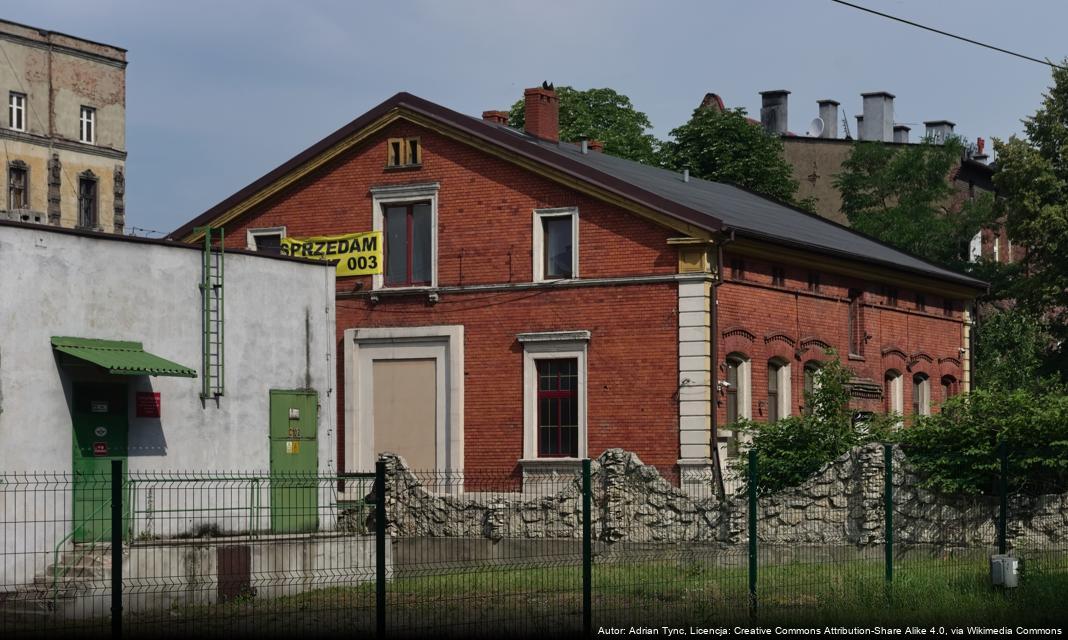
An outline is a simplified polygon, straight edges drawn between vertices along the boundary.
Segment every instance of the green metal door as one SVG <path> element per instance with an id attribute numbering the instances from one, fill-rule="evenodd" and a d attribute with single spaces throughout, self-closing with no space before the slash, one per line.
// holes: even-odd
<path id="1" fill-rule="evenodd" d="M 318 395 L 314 390 L 270 390 L 270 419 L 271 517 L 272 531 L 278 533 L 310 532 L 318 529 L 318 482 L 317 447 Z"/>
<path id="2" fill-rule="evenodd" d="M 125 384 L 74 382 L 72 390 L 73 472 L 73 521 L 75 542 L 92 542 L 111 538 L 111 461 L 117 459 L 122 460 L 124 483 L 127 471 L 128 434 L 127 389 Z"/>

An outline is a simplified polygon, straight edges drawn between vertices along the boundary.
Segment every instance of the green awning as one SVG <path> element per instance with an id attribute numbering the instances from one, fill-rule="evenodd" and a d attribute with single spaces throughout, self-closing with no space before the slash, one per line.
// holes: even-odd
<path id="1" fill-rule="evenodd" d="M 109 373 L 119 375 L 138 375 L 196 377 L 196 371 L 187 367 L 145 351 L 141 342 L 104 340 L 72 337 L 51 337 L 51 343 L 55 350 L 107 369 Z"/>

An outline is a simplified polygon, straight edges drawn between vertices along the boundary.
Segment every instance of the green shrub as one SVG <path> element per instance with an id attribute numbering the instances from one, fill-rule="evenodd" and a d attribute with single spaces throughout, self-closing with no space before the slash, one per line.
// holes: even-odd
<path id="1" fill-rule="evenodd" d="M 747 437 L 741 448 L 743 454 L 731 463 L 734 470 L 747 480 L 747 452 L 754 449 L 758 455 L 757 490 L 761 493 L 773 492 L 803 483 L 823 466 L 857 445 L 886 439 L 900 421 L 896 416 L 873 416 L 862 424 L 854 424 L 852 413 L 849 408 L 849 392 L 847 384 L 852 373 L 835 358 L 826 364 L 817 373 L 815 390 L 805 396 L 806 415 L 789 417 L 775 422 L 765 423 L 746 420 L 733 426 Z"/>
<path id="2" fill-rule="evenodd" d="M 900 432 L 898 437 L 911 463 L 925 475 L 924 486 L 944 492 L 996 494 L 1000 470 L 999 445 L 1004 442 L 1008 459 L 1008 487 L 1010 491 L 1034 494 L 1068 491 L 1068 397 L 1056 390 L 1041 392 L 1019 389 L 1011 391 L 979 389 L 947 400 L 939 414 L 919 418 L 911 427 Z"/>

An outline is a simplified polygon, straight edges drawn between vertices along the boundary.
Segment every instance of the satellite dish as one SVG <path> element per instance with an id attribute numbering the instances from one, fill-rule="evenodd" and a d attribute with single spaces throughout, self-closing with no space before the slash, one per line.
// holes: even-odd
<path id="1" fill-rule="evenodd" d="M 809 135 L 815 137 L 820 137 L 824 130 L 824 121 L 819 117 L 815 117 L 811 122 L 809 128 Z"/>

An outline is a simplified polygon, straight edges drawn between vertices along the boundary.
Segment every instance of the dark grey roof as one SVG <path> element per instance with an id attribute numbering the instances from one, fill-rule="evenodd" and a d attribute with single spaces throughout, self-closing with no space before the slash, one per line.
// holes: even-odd
<path id="1" fill-rule="evenodd" d="M 867 262 L 875 262 L 887 266 L 979 288 L 986 288 L 986 283 L 932 263 L 899 250 L 836 223 L 735 186 L 691 177 L 687 183 L 678 172 L 650 166 L 598 152 L 582 153 L 577 145 L 540 140 L 519 132 L 513 132 L 518 136 L 645 190 L 689 208 L 700 211 L 722 222 L 723 230 L 735 230 L 737 235 L 809 249 L 815 248 L 824 253 Z"/>
<path id="2" fill-rule="evenodd" d="M 397 109 L 408 110 L 459 129 L 489 144 L 496 145 L 669 216 L 710 231 L 729 230 L 739 235 L 888 267 L 960 284 L 980 290 L 988 287 L 985 283 L 910 255 L 830 221 L 732 185 L 696 179 L 684 183 L 677 173 L 595 152 L 582 154 L 576 144 L 552 143 L 513 129 L 454 111 L 419 97 L 401 91 L 317 142 L 177 229 L 167 237 L 177 239 L 197 237 L 196 228 L 211 224 L 240 203 L 273 184 L 295 169 Z"/>

